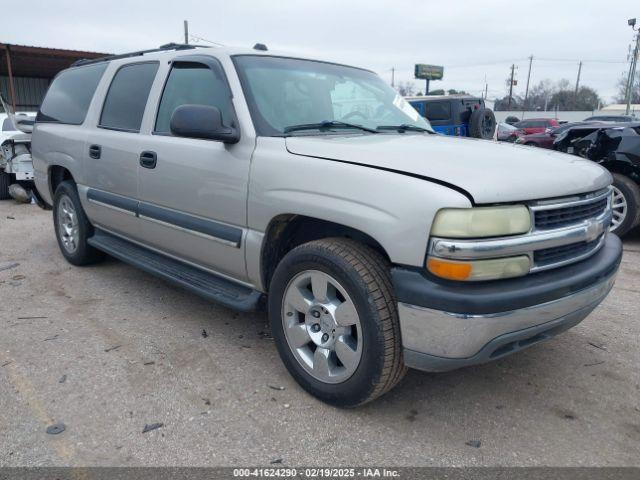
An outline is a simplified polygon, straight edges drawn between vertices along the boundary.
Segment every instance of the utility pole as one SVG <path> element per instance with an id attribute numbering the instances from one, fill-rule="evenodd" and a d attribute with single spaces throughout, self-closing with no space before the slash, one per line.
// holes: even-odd
<path id="1" fill-rule="evenodd" d="M 579 84 L 580 80 L 582 66 L 583 62 L 581 61 L 580 60 L 577 76 L 575 89 L 574 96 L 574 105 L 577 104 L 577 100 L 579 88 Z"/>
<path id="2" fill-rule="evenodd" d="M 634 85 L 634 81 L 635 73 L 637 65 L 637 61 L 640 49 L 640 30 L 639 28 L 636 38 L 636 43 L 635 47 L 631 61 L 626 91 L 626 115 L 630 115 L 630 109 L 632 97 L 632 93 Z M 635 31 L 636 18 L 628 19 L 628 24 Z"/>
<path id="3" fill-rule="evenodd" d="M 186 20 L 185 19 L 183 23 L 184 27 L 184 42 L 185 44 L 189 44 L 189 38 L 188 21 Z"/>
<path id="4" fill-rule="evenodd" d="M 393 66 L 391 69 L 391 86 L 394 87 L 395 87 L 394 81 L 395 79 L 395 69 Z"/>
<path id="5" fill-rule="evenodd" d="M 508 104 L 508 109 L 510 109 L 512 101 L 513 91 L 514 80 L 515 64 L 512 64 L 511 68 L 510 83 L 509 93 Z"/>
<path id="6" fill-rule="evenodd" d="M 523 105 L 523 112 L 525 111 L 526 107 L 526 102 L 528 97 L 528 93 L 530 81 L 531 71 L 533 58 L 532 54 L 529 58 L 529 63 L 527 80 L 526 84 L 525 95 Z"/>

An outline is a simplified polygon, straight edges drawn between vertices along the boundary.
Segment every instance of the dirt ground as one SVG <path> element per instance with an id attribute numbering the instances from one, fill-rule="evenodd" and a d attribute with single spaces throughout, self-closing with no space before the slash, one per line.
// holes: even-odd
<path id="1" fill-rule="evenodd" d="M 61 257 L 53 233 L 51 214 L 34 206 L 2 201 L 0 209 L 0 466 L 179 465 L 183 466 L 290 465 L 388 465 L 392 466 L 533 465 L 571 466 L 640 465 L 640 231 L 625 240 L 625 255 L 615 288 L 605 302 L 580 325 L 550 341 L 494 363 L 440 374 L 411 371 L 399 386 L 379 400 L 355 410 L 340 410 L 324 405 L 301 390 L 289 376 L 278 357 L 263 314 L 240 314 L 206 301 L 115 260 L 84 268 L 72 267 Z M 48 426 L 63 423 L 66 430 L 56 435 L 45 433 Z"/>

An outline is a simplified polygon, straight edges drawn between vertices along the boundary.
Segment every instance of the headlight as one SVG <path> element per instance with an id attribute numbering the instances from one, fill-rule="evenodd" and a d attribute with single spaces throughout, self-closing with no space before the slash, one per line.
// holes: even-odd
<path id="1" fill-rule="evenodd" d="M 451 280 L 466 281 L 478 281 L 511 278 L 525 275 L 529 272 L 530 266 L 530 261 L 529 257 L 525 255 L 495 259 L 490 259 L 470 261 L 456 261 L 443 259 L 435 257 L 429 257 L 427 261 L 427 267 L 430 272 L 439 277 Z"/>
<path id="2" fill-rule="evenodd" d="M 513 206 L 482 207 L 463 209 L 443 209 L 438 212 L 434 220 L 431 231 L 432 236 L 448 238 L 479 238 L 503 236 L 527 233 L 531 227 L 531 217 L 528 208 L 522 204 Z"/>

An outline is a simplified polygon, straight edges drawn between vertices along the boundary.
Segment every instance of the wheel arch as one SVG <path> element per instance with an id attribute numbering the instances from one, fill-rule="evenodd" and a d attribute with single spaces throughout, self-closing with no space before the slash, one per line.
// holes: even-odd
<path id="1" fill-rule="evenodd" d="M 640 184 L 640 166 L 634 164 L 631 160 L 627 159 L 621 159 L 617 158 L 612 160 L 607 160 L 600 162 L 600 165 L 605 168 L 611 173 L 616 173 L 627 176 L 635 182 Z"/>
<path id="2" fill-rule="evenodd" d="M 281 214 L 271 219 L 265 232 L 260 255 L 260 272 L 262 284 L 265 290 L 268 291 L 270 282 L 277 265 L 284 256 L 295 247 L 308 242 L 324 238 L 335 237 L 349 238 L 369 246 L 381 254 L 385 259 L 389 260 L 390 256 L 381 244 L 370 235 L 365 232 L 349 226 L 309 216 L 294 214 Z"/>
<path id="3" fill-rule="evenodd" d="M 52 199 L 58 186 L 58 185 L 64 181 L 69 180 L 76 183 L 74 178 L 70 170 L 63 166 L 57 165 L 51 165 L 48 170 L 49 188 L 51 197 Z"/>

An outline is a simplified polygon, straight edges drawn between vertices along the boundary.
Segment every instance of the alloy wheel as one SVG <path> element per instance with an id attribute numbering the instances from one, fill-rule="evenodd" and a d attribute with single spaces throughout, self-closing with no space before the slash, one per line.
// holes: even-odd
<path id="1" fill-rule="evenodd" d="M 282 304 L 282 320 L 287 343 L 299 364 L 314 378 L 325 383 L 340 383 L 351 377 L 357 369 L 362 356 L 362 328 L 355 304 L 342 285 L 332 276 L 317 270 L 307 270 L 296 275 L 287 285 Z"/>
<path id="2" fill-rule="evenodd" d="M 614 186 L 613 185 L 612 214 L 613 214 L 612 221 L 610 229 L 613 233 L 623 223 L 627 215 L 628 206 L 627 205 L 627 201 L 621 190 Z"/>
<path id="3" fill-rule="evenodd" d="M 79 230 L 78 217 L 74 206 L 71 200 L 67 195 L 63 195 L 60 199 L 57 211 L 58 230 L 62 244 L 65 249 L 68 253 L 72 254 L 77 250 L 79 242 Z"/>

